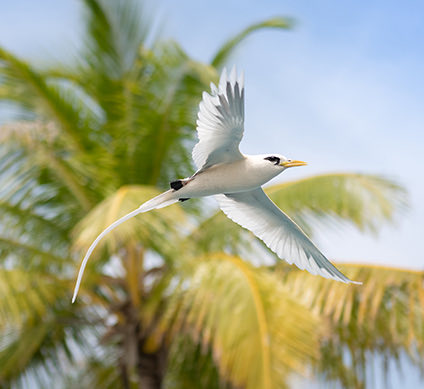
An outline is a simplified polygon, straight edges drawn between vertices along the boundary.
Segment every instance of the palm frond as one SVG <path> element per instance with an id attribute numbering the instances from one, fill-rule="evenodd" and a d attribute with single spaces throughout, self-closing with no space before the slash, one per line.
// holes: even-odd
<path id="1" fill-rule="evenodd" d="M 319 365 L 319 371 L 327 376 L 344 380 L 345 387 L 352 387 L 359 382 L 365 382 L 372 372 L 368 369 L 370 358 L 377 354 L 385 360 L 390 358 L 399 359 L 402 353 L 407 354 L 412 362 L 423 369 L 424 347 L 424 272 L 379 266 L 348 264 L 341 264 L 337 266 L 347 275 L 363 282 L 363 286 L 358 287 L 326 280 L 296 271 L 289 272 L 285 277 L 285 285 L 293 292 L 294 296 L 317 314 L 324 316 L 328 320 L 329 329 L 328 336 L 323 338 L 322 346 L 324 355 L 333 356 L 333 365 Z M 343 374 L 348 365 L 355 374 Z"/>
<path id="2" fill-rule="evenodd" d="M 408 203 L 407 193 L 401 186 L 392 180 L 375 175 L 344 173 L 332 173 L 310 177 L 300 180 L 288 182 L 268 187 L 266 191 L 274 202 L 307 231 L 311 233 L 311 225 L 317 221 L 334 223 L 341 220 L 349 222 L 362 231 L 367 230 L 376 231 L 382 223 L 393 219 L 397 212 L 405 209 Z"/>
<path id="3" fill-rule="evenodd" d="M 292 19 L 285 17 L 274 17 L 264 21 L 253 24 L 249 26 L 223 44 L 213 57 L 211 61 L 212 66 L 218 69 L 222 68 L 234 51 L 240 44 L 244 40 L 253 32 L 259 30 L 268 28 L 279 29 L 288 29 L 292 28 L 294 23 Z"/>
<path id="4" fill-rule="evenodd" d="M 0 261 L 11 266 L 24 266 L 28 269 L 35 267 L 41 267 L 58 270 L 65 264 L 68 250 L 67 235 L 70 229 L 69 216 L 75 213 L 69 208 L 67 209 L 70 214 L 65 213 L 55 186 L 46 184 L 42 185 L 38 181 L 39 173 L 35 167 L 28 167 L 22 160 L 23 151 L 13 150 L 5 150 L 1 146 L 0 151 L 0 208 L 2 215 L 0 226 Z"/>
<path id="5" fill-rule="evenodd" d="M 220 377 L 218 369 L 214 362 L 212 352 L 192 340 L 189 335 L 185 336 L 181 335 L 175 339 L 171 349 L 169 358 L 170 362 L 164 380 L 164 388 L 169 389 L 195 389 L 199 388 L 216 389 L 232 388 L 230 382 L 226 382 L 224 377 Z M 184 355 L 182 355 L 182 350 L 184 350 Z"/>
<path id="6" fill-rule="evenodd" d="M 51 305 L 58 299 L 58 295 L 63 296 L 67 290 L 67 284 L 59 280 L 53 276 L 49 276 L 43 273 L 37 273 L 34 271 L 24 271 L 20 269 L 13 269 L 9 270 L 3 269 L 0 272 L 0 293 L 1 297 L 0 302 L 0 328 L 5 329 L 14 326 L 19 328 L 24 322 L 29 321 L 33 322 L 45 316 Z"/>
<path id="7" fill-rule="evenodd" d="M 186 177 L 192 173 L 192 162 L 190 156 L 190 150 L 196 138 L 195 125 L 196 112 L 202 91 L 207 88 L 211 80 L 215 80 L 217 76 L 215 70 L 210 67 L 191 60 L 178 44 L 174 42 L 167 42 L 155 46 L 154 51 L 142 52 L 141 64 L 137 78 L 132 81 L 133 96 L 127 105 L 130 113 L 126 122 L 126 130 L 130 138 L 134 139 L 134 143 L 130 148 L 127 141 L 124 145 L 121 138 L 116 138 L 116 150 L 129 150 L 128 171 L 137 172 L 133 175 L 139 179 L 135 182 L 164 187 L 171 181 L 179 177 Z"/>
<path id="8" fill-rule="evenodd" d="M 143 18 L 143 11 L 139 2 L 133 0 L 122 2 L 103 0 L 85 0 L 87 33 L 80 57 L 82 61 L 75 71 L 61 74 L 68 79 L 77 79 L 80 85 L 94 100 L 101 108 L 105 115 L 105 122 L 102 128 L 103 133 L 96 139 L 100 144 L 106 144 L 107 150 L 122 158 L 128 147 L 120 148 L 113 144 L 108 144 L 112 140 L 117 142 L 119 138 L 128 140 L 128 136 L 132 135 L 134 111 L 132 109 L 136 93 L 144 86 L 142 78 L 145 65 L 141 53 L 143 45 L 149 34 L 150 28 L 150 22 L 147 17 Z M 106 133 L 110 137 L 105 137 Z"/>
<path id="9" fill-rule="evenodd" d="M 1 256 L 0 258 L 3 263 L 5 259 L 20 257 L 25 259 L 23 260 L 28 263 L 28 267 L 36 266 L 41 267 L 41 262 L 47 267 L 48 263 L 54 263 L 56 266 L 65 264 L 66 258 L 58 256 L 51 252 L 40 249 L 39 247 L 21 239 L 17 240 L 12 237 L 5 235 L 0 235 L 0 245 L 1 249 L 0 252 Z"/>
<path id="10" fill-rule="evenodd" d="M 40 119 L 28 122 L 22 122 L 4 125 L 1 129 L 1 138 L 10 145 L 14 142 L 18 145 L 27 148 L 28 152 L 27 159 L 32 159 L 31 166 L 34 162 L 40 164 L 42 168 L 49 169 L 65 185 L 81 204 L 82 208 L 89 209 L 92 203 L 89 192 L 81 182 L 87 181 L 87 175 L 78 174 L 76 159 L 69 157 L 82 152 L 84 147 L 89 147 L 92 153 L 92 141 L 88 136 L 89 128 L 96 129 L 100 120 L 96 108 L 92 108 L 87 97 L 82 92 L 68 83 L 58 82 L 52 82 L 42 76 L 28 64 L 0 48 L 0 72 L 3 76 L 1 80 L 2 85 L 11 93 L 5 96 L 7 100 L 11 99 L 33 115 L 37 115 Z M 13 92 L 18 90 L 19 96 Z"/>
<path id="11" fill-rule="evenodd" d="M 172 242 L 178 240 L 185 221 L 185 214 L 179 206 L 173 206 L 164 210 L 155 210 L 138 216 L 121 225 L 107 235 L 99 245 L 107 246 L 110 251 L 114 252 L 119 248 L 136 241 L 159 252 L 168 252 L 172 250 Z M 145 186 L 127 186 L 121 188 L 96 206 L 75 228 L 74 250 L 79 251 L 86 251 L 91 244 L 100 233 L 113 222 L 138 207 L 144 202 L 159 194 L 156 188 Z"/>
<path id="12" fill-rule="evenodd" d="M 15 121 L 11 123 L 4 124 L 0 126 L 0 142 L 4 143 L 12 141 L 17 142 L 28 147 L 34 147 L 41 143 L 52 144 L 59 135 L 59 131 L 53 122 L 47 122 L 45 123 L 39 120 L 35 120 L 33 121 Z"/>
<path id="13" fill-rule="evenodd" d="M 259 271 L 239 258 L 223 254 L 217 254 L 198 259 L 190 265 L 192 275 L 184 281 L 190 287 L 185 287 L 174 295 L 166 317 L 175 332 L 189 335 L 206 350 L 210 348 L 221 375 L 231 381 L 233 385 L 249 388 L 265 388 L 281 387 L 285 385 L 288 372 L 296 371 L 305 372 L 304 365 L 307 360 L 316 356 L 319 321 L 295 301 L 281 284 L 279 279 L 266 271 Z"/>
<path id="14" fill-rule="evenodd" d="M 28 150 L 18 148 L 15 144 L 0 147 L 0 209 L 2 213 L 0 225 L 0 260 L 13 266 L 21 265 L 29 268 L 42 266 L 46 269 L 57 270 L 65 265 L 69 247 L 68 234 L 73 224 L 72 218 L 81 212 L 79 205 L 70 193 L 61 186 L 59 180 L 52 179 L 46 180 L 47 172 L 40 169 L 40 164 L 35 163 L 37 152 L 31 147 L 33 140 L 31 135 L 28 141 Z"/>
<path id="15" fill-rule="evenodd" d="M 82 368 L 76 371 L 71 371 L 69 376 L 65 377 L 63 387 L 65 389 L 72 389 L 77 387 L 82 388 L 126 389 L 122 373 L 119 358 L 116 357 L 117 351 L 114 347 L 105 347 L 97 351 L 96 355 L 88 358 L 83 363 Z"/>
<path id="16" fill-rule="evenodd" d="M 224 250 L 228 253 L 235 254 L 240 254 L 242 249 L 248 252 L 252 252 L 254 243 L 251 234 L 226 217 L 223 212 L 219 211 L 211 216 L 201 221 L 191 232 L 187 237 L 186 241 L 182 242 L 185 252 L 190 252 L 190 249 L 195 249 L 193 255 L 201 255 L 213 252 L 218 252 Z"/>
<path id="17" fill-rule="evenodd" d="M 16 269 L 8 270 L 2 269 L 0 273 L 0 327 L 1 331 L 0 346 L 0 380 L 2 384 L 17 382 L 28 375 L 35 379 L 33 372 L 43 370 L 47 375 L 55 374 L 60 377 L 63 373 L 63 367 L 73 361 L 72 351 L 78 343 L 80 351 L 84 350 L 84 344 L 88 345 L 84 331 L 84 325 L 89 323 L 89 316 L 86 311 L 82 317 L 80 309 L 69 310 L 69 283 L 54 276 L 32 271 Z"/>
<path id="18" fill-rule="evenodd" d="M 61 129 L 65 132 L 68 139 L 75 148 L 79 149 L 85 145 L 88 141 L 85 129 L 78 126 L 81 118 L 74 106 L 69 100 L 69 96 L 64 89 L 57 84 L 52 85 L 27 63 L 6 50 L 0 47 L 0 73 L 2 76 L 2 84 L 7 86 L 11 93 L 9 95 L 16 103 L 20 104 L 28 110 L 50 117 L 57 122 Z"/>
<path id="19" fill-rule="evenodd" d="M 139 49 L 149 36 L 152 30 L 149 19 L 143 16 L 144 12 L 139 1 L 130 0 L 123 2 L 119 2 L 107 0 L 84 0 L 86 7 L 86 21 L 87 31 L 85 44 L 82 56 L 93 70 L 95 69 L 103 77 L 113 80 L 122 80 L 125 73 L 130 71 L 133 66 Z"/>

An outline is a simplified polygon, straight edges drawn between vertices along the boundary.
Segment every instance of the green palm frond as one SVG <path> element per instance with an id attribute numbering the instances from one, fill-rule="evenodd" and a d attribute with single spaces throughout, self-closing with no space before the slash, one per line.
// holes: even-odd
<path id="1" fill-rule="evenodd" d="M 49 84 L 48 80 L 45 78 L 26 62 L 18 58 L 11 53 L 0 47 L 0 73 L 2 76 L 2 84 L 8 88 L 12 101 L 22 106 L 27 110 L 53 119 L 65 133 L 72 145 L 78 150 L 89 141 L 87 137 L 86 128 L 82 128 L 77 124 L 81 122 L 81 118 L 76 109 L 75 102 L 69 100 L 69 94 L 63 86 L 59 84 Z M 82 103 L 79 108 L 83 109 L 85 107 Z"/>
<path id="2" fill-rule="evenodd" d="M 344 380 L 347 387 L 354 387 L 356 383 L 353 377 L 365 383 L 368 370 L 367 365 L 372 355 L 378 354 L 384 358 L 392 358 L 399 359 L 402 352 L 409 356 L 410 360 L 423 369 L 422 362 L 424 355 L 424 273 L 422 272 L 380 266 L 341 264 L 337 266 L 347 275 L 363 282 L 363 286 L 357 287 L 327 280 L 297 271 L 289 272 L 285 279 L 285 284 L 293 293 L 295 297 L 316 313 L 326 318 L 330 327 L 329 335 L 322 340 L 323 353 L 331 355 L 339 364 L 320 366 L 319 370 L 325 374 Z M 350 375 L 350 379 L 336 370 L 349 365 L 355 373 Z"/>
<path id="3" fill-rule="evenodd" d="M 19 219 L 22 224 L 28 222 L 36 224 L 38 223 L 44 227 L 50 229 L 50 233 L 57 232 L 64 232 L 61 225 L 55 221 L 51 219 L 47 218 L 41 213 L 34 209 L 34 203 L 30 204 L 26 203 L 12 203 L 4 200 L 0 200 L 0 209 L 3 211 L 3 215 L 8 213 L 14 216 Z"/>
<path id="4" fill-rule="evenodd" d="M 212 66 L 218 69 L 222 68 L 234 51 L 240 44 L 244 40 L 253 32 L 258 30 L 270 28 L 275 29 L 289 29 L 293 27 L 294 23 L 292 19 L 285 17 L 274 17 L 264 21 L 250 25 L 242 31 L 230 39 L 225 43 L 221 47 L 216 53 L 211 61 Z"/>
<path id="5" fill-rule="evenodd" d="M 65 264 L 66 258 L 58 256 L 51 252 L 41 249 L 38 245 L 34 245 L 24 240 L 20 239 L 18 240 L 12 237 L 3 234 L 0 238 L 0 248 L 1 260 L 3 263 L 5 258 L 16 257 L 23 258 L 25 262 L 28 262 L 28 267 L 39 266 L 47 267 L 49 262 L 54 264 L 56 266 Z"/>
<path id="6" fill-rule="evenodd" d="M 4 329 L 13 326 L 20 327 L 27 321 L 34 322 L 46 316 L 50 306 L 52 306 L 57 299 L 64 296 L 68 292 L 66 283 L 52 276 L 47 275 L 44 273 L 37 273 L 33 271 L 24 271 L 20 269 L 14 269 L 10 270 L 2 269 L 0 272 L 0 313 L 0 328 Z"/>
<path id="7" fill-rule="evenodd" d="M 46 181 L 47 173 L 40 170 L 40 165 L 35 162 L 37 152 L 33 149 L 31 139 L 28 145 L 28 150 L 20 148 L 15 145 L 8 148 L 2 145 L 0 149 L 0 209 L 2 213 L 0 228 L 0 260 L 4 261 L 13 257 L 14 264 L 25 263 L 28 268 L 41 265 L 50 267 L 59 265 L 68 255 L 68 234 L 73 224 L 72 217 L 79 213 L 80 209 L 73 196 L 60 185 L 60 181 L 52 179 Z"/>
<path id="8" fill-rule="evenodd" d="M 4 124 L 0 126 L 0 143 L 11 142 L 16 142 L 27 147 L 36 147 L 41 143 L 52 144 L 59 135 L 59 131 L 53 122 L 47 122 L 45 123 L 40 120 L 36 120 L 32 121 L 15 121 L 11 123 Z"/>
<path id="9" fill-rule="evenodd" d="M 13 266 L 21 265 L 28 269 L 33 268 L 58 269 L 65 265 L 69 247 L 67 237 L 70 227 L 68 216 L 75 213 L 68 207 L 69 215 L 63 214 L 63 207 L 55 187 L 47 184 L 41 186 L 37 180 L 36 167 L 29 167 L 22 158 L 23 154 L 22 150 L 6 150 L 1 146 L 0 151 L 0 208 L 2 217 L 0 227 L 0 263 L 8 263 Z"/>
<path id="10" fill-rule="evenodd" d="M 69 159 L 61 157 L 60 153 L 55 151 L 56 147 L 47 145 L 40 139 L 30 136 L 27 133 L 18 131 L 10 135 L 10 139 L 9 148 L 0 150 L 0 158 L 8 158 L 8 154 L 19 151 L 21 159 L 17 161 L 15 166 L 10 166 L 10 170 L 14 172 L 21 170 L 27 175 L 32 171 L 34 175 L 30 174 L 33 180 L 37 180 L 39 184 L 54 187 L 59 190 L 65 195 L 73 197 L 74 207 L 85 210 L 91 209 L 92 204 L 91 193 L 89 194 L 86 187 L 80 181 L 87 181 L 87 172 L 80 173 L 78 167 L 78 163 L 69 161 Z M 7 171 L 3 171 L 0 177 L 0 181 L 3 181 L 7 175 Z"/>
<path id="11" fill-rule="evenodd" d="M 164 381 L 163 387 L 166 389 L 196 389 L 200 388 L 217 389 L 231 388 L 231 383 L 226 381 L 226 378 L 220 377 L 218 369 L 214 362 L 211 350 L 206 349 L 191 339 L 189 335 L 185 336 L 181 335 L 176 338 L 170 351 L 170 361 Z M 184 350 L 184 355 L 182 355 L 182 350 Z"/>
<path id="12" fill-rule="evenodd" d="M 85 138 L 88 133 L 87 128 L 99 119 L 94 119 L 90 109 L 83 108 L 85 99 L 78 96 L 62 85 L 53 85 L 49 83 L 22 61 L 14 58 L 17 68 L 27 70 L 20 78 L 15 75 L 6 82 L 7 87 L 26 91 L 23 95 L 31 101 L 31 106 L 26 107 L 27 111 L 39 115 L 40 119 L 29 121 L 23 121 L 3 125 L 0 129 L 1 133 L 0 139 L 8 144 L 8 148 L 13 146 L 27 150 L 25 157 L 28 166 L 38 165 L 40 169 L 49 170 L 53 177 L 62 183 L 76 199 L 84 210 L 90 209 L 92 202 L 91 195 L 82 182 L 88 182 L 87 175 L 70 156 L 76 153 L 76 149 L 87 143 Z M 25 76 L 34 79 L 35 86 L 31 85 Z M 78 139 L 78 145 L 69 138 Z M 45 116 L 53 119 L 44 120 Z"/>
<path id="13" fill-rule="evenodd" d="M 113 161 L 111 168 L 123 178 L 115 188 L 127 184 L 144 184 L 148 183 L 138 170 L 140 160 L 136 160 L 138 151 L 143 149 L 143 128 L 150 120 L 150 111 L 157 112 L 156 108 L 148 107 L 150 100 L 149 91 L 146 82 L 152 70 L 148 61 L 144 56 L 144 44 L 149 35 L 150 27 L 150 22 L 148 18 L 143 16 L 143 11 L 139 1 L 131 1 L 122 2 L 95 0 L 86 0 L 86 22 L 87 30 L 86 39 L 80 56 L 81 62 L 74 71 L 63 72 L 61 76 L 66 79 L 77 80 L 78 84 L 96 103 L 105 115 L 101 130 L 96 138 L 97 146 L 101 146 L 103 155 L 111 154 Z"/>
<path id="14" fill-rule="evenodd" d="M 84 362 L 82 368 L 76 371 L 71 371 L 68 376 L 64 378 L 63 389 L 86 388 L 119 389 L 127 389 L 122 379 L 122 374 L 119 359 L 116 355 L 118 351 L 113 347 L 105 347 L 105 350 L 101 350 L 102 354 L 87 358 Z M 135 385 L 131 386 L 135 388 Z"/>
<path id="15" fill-rule="evenodd" d="M 213 252 L 218 252 L 224 249 L 227 253 L 240 254 L 242 250 L 253 252 L 253 247 L 255 242 L 252 238 L 251 234 L 229 219 L 226 216 L 223 212 L 219 211 L 211 216 L 200 222 L 198 226 L 191 231 L 183 245 L 186 250 L 195 249 L 194 255 L 205 254 Z"/>
<path id="16" fill-rule="evenodd" d="M 195 126 L 195 118 L 202 91 L 208 88 L 209 83 L 217 77 L 216 71 L 209 66 L 193 61 L 177 43 L 171 41 L 156 45 L 153 51 L 145 51 L 141 53 L 140 65 L 135 69 L 134 76 L 131 82 L 131 100 L 127 103 L 128 113 L 125 123 L 125 131 L 135 142 L 130 147 L 124 137 L 116 137 L 116 150 L 126 150 L 128 155 L 128 167 L 127 171 L 132 173 L 134 182 L 165 187 L 171 181 L 179 177 L 185 177 L 192 174 L 193 169 L 190 151 L 196 137 Z"/>
<path id="17" fill-rule="evenodd" d="M 82 351 L 86 342 L 84 326 L 89 323 L 90 314 L 81 312 L 78 308 L 70 309 L 70 297 L 69 282 L 60 279 L 53 275 L 34 271 L 17 269 L 9 270 L 1 269 L 0 275 L 0 384 L 5 384 L 20 381 L 28 373 L 34 381 L 37 377 L 30 374 L 32 369 L 40 369 L 49 374 L 62 375 L 62 368 L 73 360 L 72 349 L 76 344 L 80 345 Z"/>
<path id="18" fill-rule="evenodd" d="M 143 17 L 144 12 L 139 1 L 129 0 L 123 2 L 107 0 L 84 0 L 86 7 L 86 22 L 87 30 L 83 56 L 82 57 L 90 67 L 102 76 L 112 80 L 121 80 L 127 71 L 128 73 L 133 68 L 139 48 L 146 40 L 149 36 L 152 30 L 151 23 L 147 17 Z"/>
<path id="19" fill-rule="evenodd" d="M 266 191 L 274 202 L 307 231 L 311 233 L 311 224 L 318 221 L 331 222 L 342 220 L 349 222 L 361 230 L 367 230 L 376 231 L 382 222 L 389 221 L 393 219 L 397 211 L 404 209 L 408 202 L 406 191 L 398 184 L 391 180 L 374 175 L 346 173 L 332 173 L 305 178 L 301 180 L 293 181 L 268 187 Z"/>
<path id="20" fill-rule="evenodd" d="M 217 254 L 198 259 L 190 265 L 189 285 L 173 295 L 174 302 L 167 313 L 167 317 L 174 333 L 188 334 L 206 350 L 210 348 L 214 359 L 222 376 L 230 380 L 235 387 L 256 388 L 272 388 L 285 386 L 288 372 L 296 371 L 305 373 L 304 364 L 311 358 L 316 357 L 319 321 L 292 298 L 288 290 L 281 285 L 279 279 L 266 271 L 259 271 L 238 257 L 221 254 Z"/>

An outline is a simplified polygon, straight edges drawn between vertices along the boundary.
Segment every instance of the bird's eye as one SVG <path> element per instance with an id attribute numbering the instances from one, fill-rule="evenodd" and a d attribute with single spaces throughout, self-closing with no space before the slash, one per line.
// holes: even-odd
<path id="1" fill-rule="evenodd" d="M 267 157 L 263 159 L 268 160 L 276 165 L 279 165 L 280 163 L 280 158 L 279 158 L 275 156 L 269 156 L 271 157 Z"/>

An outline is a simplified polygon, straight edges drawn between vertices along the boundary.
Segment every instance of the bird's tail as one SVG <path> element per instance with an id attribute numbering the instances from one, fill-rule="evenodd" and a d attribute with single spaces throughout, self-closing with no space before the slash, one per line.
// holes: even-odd
<path id="1" fill-rule="evenodd" d="M 178 201 L 178 197 L 174 195 L 175 190 L 171 189 L 167 191 L 142 204 L 140 207 L 122 217 L 110 225 L 104 230 L 102 231 L 91 245 L 88 250 L 81 264 L 78 275 L 76 283 L 72 300 L 72 303 L 74 303 L 77 296 L 83 274 L 87 263 L 90 256 L 94 249 L 103 237 L 107 234 L 112 230 L 124 222 L 137 215 L 141 213 L 147 212 L 151 210 L 156 209 L 162 208 L 170 205 Z"/>
<path id="2" fill-rule="evenodd" d="M 171 189 L 149 200 L 144 203 L 138 208 L 140 214 L 151 210 L 156 209 L 162 208 L 178 202 L 178 197 L 174 196 L 175 190 Z"/>

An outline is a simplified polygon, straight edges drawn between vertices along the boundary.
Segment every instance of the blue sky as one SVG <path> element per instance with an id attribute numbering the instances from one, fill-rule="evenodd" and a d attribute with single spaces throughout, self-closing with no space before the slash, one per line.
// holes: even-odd
<path id="1" fill-rule="evenodd" d="M 319 231 L 317 237 L 319 245 L 330 258 L 345 261 L 369 262 L 423 269 L 423 258 L 418 244 L 423 238 L 424 200 L 424 130 L 424 74 L 423 70 L 424 4 L 420 1 L 319 1 L 281 0 L 245 1 L 217 0 L 213 2 L 160 0 L 148 6 L 161 20 L 162 36 L 175 39 L 196 59 L 207 61 L 224 40 L 249 24 L 274 15 L 287 15 L 297 20 L 296 26 L 291 32 L 265 31 L 252 36 L 232 59 L 246 74 L 246 130 L 241 149 L 248 154 L 274 152 L 310 162 L 308 167 L 288 170 L 276 182 L 332 171 L 342 171 L 381 174 L 397 180 L 407 188 L 410 194 L 411 209 L 405 214 L 398 216 L 396 224 L 384 227 L 377 237 L 363 236 L 351 228 Z M 16 0 L 2 4 L 0 15 L 0 44 L 21 55 L 41 62 L 68 56 L 78 44 L 81 21 L 79 0 L 45 1 Z M 407 372 L 412 387 L 417 387 L 418 379 Z"/>

